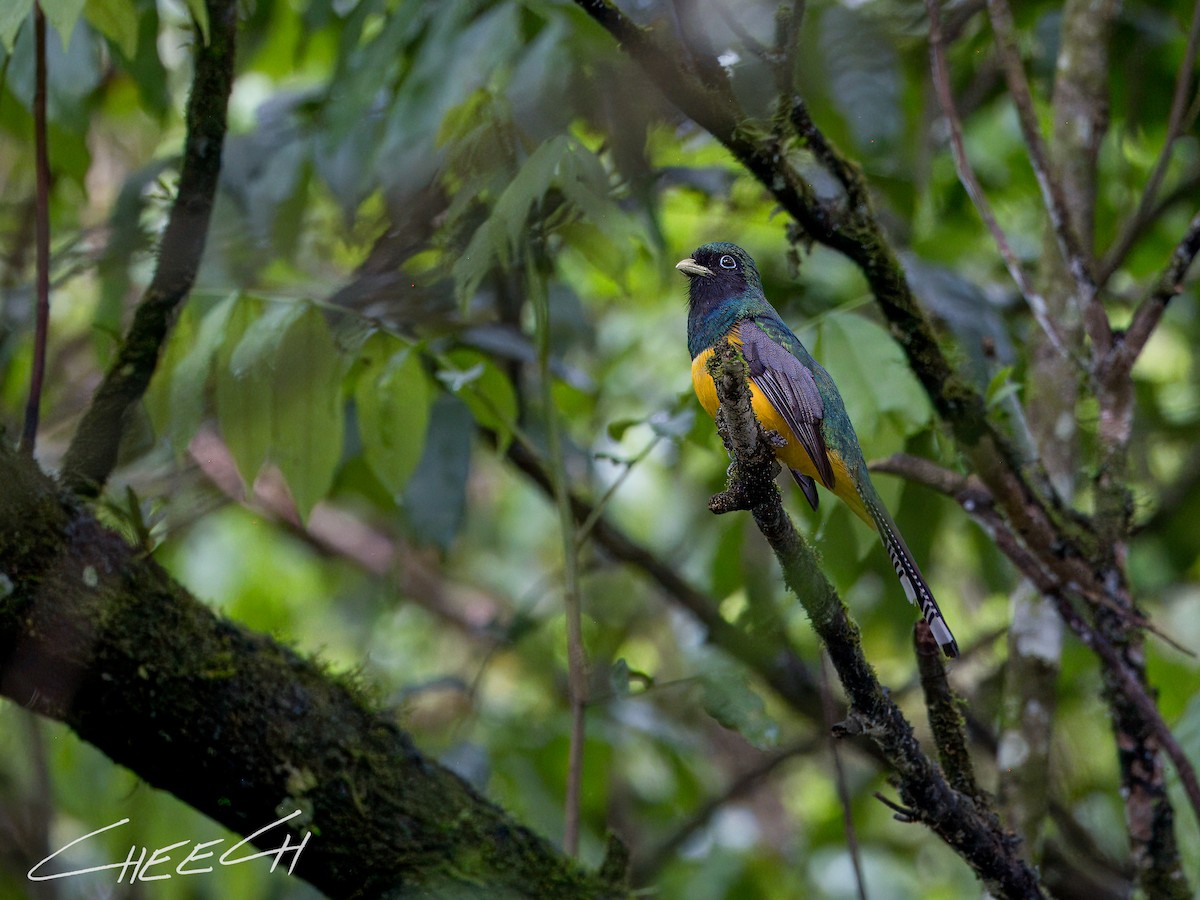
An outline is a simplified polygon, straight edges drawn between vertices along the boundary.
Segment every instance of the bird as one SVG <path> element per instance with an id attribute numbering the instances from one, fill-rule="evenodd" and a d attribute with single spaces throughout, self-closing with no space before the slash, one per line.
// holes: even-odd
<path id="1" fill-rule="evenodd" d="M 734 243 L 718 242 L 705 244 L 675 265 L 688 279 L 688 348 L 692 358 L 692 381 L 697 397 L 708 415 L 715 418 L 719 405 L 715 383 L 706 366 L 715 344 L 724 339 L 739 347 L 747 365 L 753 412 L 765 430 L 777 433 L 780 439 L 773 442 L 776 458 L 789 469 L 811 508 L 818 509 L 817 482 L 847 504 L 857 516 L 878 533 L 909 601 L 918 607 L 943 653 L 952 659 L 958 656 L 958 646 L 923 574 L 872 483 L 858 438 L 832 377 L 809 353 L 765 296 L 761 278 L 751 255 Z"/>

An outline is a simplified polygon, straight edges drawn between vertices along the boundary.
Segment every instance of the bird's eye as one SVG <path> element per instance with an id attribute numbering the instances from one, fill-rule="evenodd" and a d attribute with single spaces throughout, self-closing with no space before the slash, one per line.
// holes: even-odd
<path id="1" fill-rule="evenodd" d="M 722 255 L 718 261 L 720 266 L 725 269 L 736 269 L 737 265 L 736 261 L 731 255 Z"/>

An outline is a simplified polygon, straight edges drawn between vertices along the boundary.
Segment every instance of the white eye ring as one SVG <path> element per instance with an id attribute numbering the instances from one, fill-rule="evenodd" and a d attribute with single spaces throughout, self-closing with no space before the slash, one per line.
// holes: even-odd
<path id="1" fill-rule="evenodd" d="M 718 261 L 720 266 L 725 269 L 736 269 L 737 264 L 734 258 L 729 255 L 722 255 Z"/>

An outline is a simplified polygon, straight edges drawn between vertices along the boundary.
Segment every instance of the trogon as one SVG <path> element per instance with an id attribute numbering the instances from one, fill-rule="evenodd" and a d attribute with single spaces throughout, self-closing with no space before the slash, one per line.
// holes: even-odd
<path id="1" fill-rule="evenodd" d="M 724 339 L 739 347 L 747 363 L 753 411 L 764 428 L 781 436 L 774 452 L 782 464 L 789 468 L 812 509 L 818 508 L 817 482 L 843 500 L 867 525 L 878 532 L 909 601 L 918 606 L 946 657 L 957 657 L 958 646 L 923 575 L 871 481 L 855 431 L 838 390 L 828 372 L 815 361 L 765 297 L 761 279 L 752 258 L 736 244 L 719 242 L 705 244 L 675 266 L 689 278 L 688 340 L 694 389 L 707 414 L 715 417 L 719 405 L 715 385 L 706 365 L 716 343 Z"/>

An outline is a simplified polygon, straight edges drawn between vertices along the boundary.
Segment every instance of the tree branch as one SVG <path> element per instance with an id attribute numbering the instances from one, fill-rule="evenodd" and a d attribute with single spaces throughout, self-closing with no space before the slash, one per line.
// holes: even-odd
<path id="1" fill-rule="evenodd" d="M 157 267 L 116 357 L 82 419 L 65 455 L 61 476 L 67 487 L 85 497 L 99 494 L 115 466 L 128 413 L 142 397 L 157 366 L 159 355 L 179 307 L 191 290 L 204 249 L 220 171 L 228 101 L 234 73 L 237 3 L 232 0 L 206 0 L 209 24 L 209 43 L 203 44 L 196 27 L 197 50 L 192 86 L 186 113 L 187 129 L 177 194 L 160 244 Z"/>
<path id="2" fill-rule="evenodd" d="M 961 709 L 963 702 L 955 693 L 946 676 L 945 666 L 940 649 L 926 622 L 918 621 L 914 629 L 914 641 L 921 684 L 931 728 L 938 751 L 938 757 L 952 787 L 959 792 L 975 799 L 979 805 L 986 806 L 990 801 L 978 785 L 966 744 L 965 724 Z"/>
<path id="3" fill-rule="evenodd" d="M 1109 364 L 1113 366 L 1112 378 L 1123 372 L 1123 377 L 1127 377 L 1164 313 L 1170 301 L 1182 291 L 1186 275 L 1200 248 L 1200 212 L 1196 212 L 1173 252 L 1168 263 L 1153 287 L 1139 305 L 1124 338 L 1120 343 L 1117 358 Z"/>
<path id="4" fill-rule="evenodd" d="M 1038 590 L 1041 595 L 1051 599 L 1065 623 L 1100 659 L 1104 676 L 1112 681 L 1111 692 L 1122 695 L 1127 706 L 1126 717 L 1135 721 L 1124 726 L 1150 736 L 1167 754 L 1173 763 L 1198 822 L 1200 822 L 1200 782 L 1195 769 L 1166 724 L 1147 687 L 1118 650 L 1110 636 L 1091 626 L 1073 606 L 1062 588 L 1062 574 L 1048 571 L 1039 557 L 1023 544 L 995 511 L 990 494 L 972 487 L 972 477 L 964 477 L 932 465 L 921 465 L 912 457 L 900 454 L 872 466 L 872 471 L 885 471 L 900 474 L 939 490 L 954 498 L 991 536 L 1001 551 Z"/>
<path id="5" fill-rule="evenodd" d="M 1107 353 L 1111 345 L 1111 327 L 1101 304 L 1089 261 L 1091 255 L 1085 253 L 1080 244 L 1080 234 L 1072 220 L 1061 182 L 1051 163 L 1048 151 L 1038 123 L 1031 92 L 1018 51 L 1012 14 L 1006 0 L 988 0 L 987 5 L 1011 98 L 1015 106 L 1033 170 L 1039 186 L 1057 245 L 1074 282 L 1079 308 L 1098 359 Z"/>
<path id="6" fill-rule="evenodd" d="M 1177 73 L 1164 143 L 1153 169 L 1147 181 L 1135 212 L 1127 219 L 1103 260 L 1097 273 L 1097 284 L 1104 285 L 1126 257 L 1146 223 L 1151 219 L 1157 193 L 1172 157 L 1175 143 L 1182 132 L 1187 104 L 1188 91 L 1196 65 L 1197 53 L 1200 48 L 1200 2 L 1195 2 L 1184 55 Z"/>
<path id="7" fill-rule="evenodd" d="M 1044 896 L 1035 872 L 1017 855 L 1018 840 L 1001 829 L 995 816 L 977 806 L 975 800 L 952 788 L 921 749 L 907 721 L 877 679 L 862 653 L 858 630 L 819 567 L 813 550 L 801 539 L 785 511 L 772 479 L 776 466 L 770 446 L 751 410 L 746 365 L 738 350 L 723 340 L 716 345 L 709 364 L 720 403 L 718 427 L 731 450 L 732 464 L 729 489 L 721 495 L 730 501 L 712 504 L 727 512 L 736 497 L 748 501 L 757 526 L 772 548 L 783 569 L 785 581 L 799 599 L 828 652 L 852 706 L 848 720 L 839 727 L 840 732 L 868 734 L 895 771 L 901 798 L 915 819 L 923 822 L 960 854 L 995 896 L 1034 898 Z"/>
<path id="8" fill-rule="evenodd" d="M 25 413 L 21 444 L 23 450 L 32 455 L 35 448 L 45 368 L 49 321 L 50 261 L 49 198 L 50 173 L 48 156 L 46 106 L 47 101 L 46 40 L 46 20 L 39 2 L 34 2 L 35 75 L 34 114 L 36 183 L 35 187 L 36 303 L 36 319 L 29 393 Z"/>
<path id="9" fill-rule="evenodd" d="M 1059 353 L 1082 365 L 1051 320 L 1045 298 L 1030 283 L 1003 230 L 996 219 L 986 195 L 975 174 L 965 150 L 961 122 L 952 93 L 945 57 L 945 47 L 942 34 L 939 0 L 925 0 L 929 21 L 929 38 L 933 84 L 948 127 L 952 153 L 959 179 L 992 237 L 1010 275 L 1045 335 Z"/>
<path id="10" fill-rule="evenodd" d="M 174 583 L 153 560 L 101 525 L 26 458 L 0 443 L 0 546 L 5 592 L 0 601 L 0 693 L 43 715 L 60 720 L 115 761 L 238 833 L 248 834 L 280 818 L 279 808 L 304 811 L 297 823 L 313 833 L 296 865 L 296 874 L 331 896 L 464 895 L 485 885 L 508 897 L 621 897 L 626 890 L 579 869 L 545 841 L 478 796 L 461 779 L 421 754 L 388 717 L 372 710 L 351 685 L 285 647 L 217 616 Z"/>

